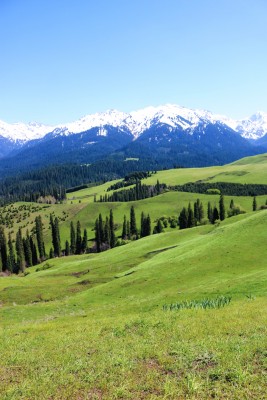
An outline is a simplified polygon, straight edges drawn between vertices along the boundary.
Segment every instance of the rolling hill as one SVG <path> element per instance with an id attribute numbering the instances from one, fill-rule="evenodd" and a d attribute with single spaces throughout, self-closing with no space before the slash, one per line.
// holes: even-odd
<path id="1" fill-rule="evenodd" d="M 1 360 L 0 371 L 3 384 L 0 390 L 2 399 L 173 399 L 264 399 L 266 383 L 267 270 L 266 266 L 267 210 L 252 211 L 252 197 L 237 196 L 233 199 L 247 212 L 212 225 L 206 224 L 183 230 L 167 228 L 164 233 L 152 235 L 101 253 L 56 258 L 46 261 L 40 266 L 29 268 L 29 274 L 0 278 Z M 112 207 L 117 225 L 116 235 L 120 235 L 123 215 L 129 213 L 130 207 L 134 203 L 138 222 L 142 211 L 150 213 L 153 221 L 162 216 L 178 215 L 183 206 L 200 198 L 206 210 L 208 200 L 218 204 L 218 195 L 178 192 L 167 192 L 155 197 L 128 203 L 94 203 L 94 196 L 103 195 L 111 182 L 102 185 L 70 193 L 66 203 L 47 206 L 41 205 L 26 218 L 24 224 L 29 220 L 29 227 L 36 214 L 41 214 L 45 224 L 45 238 L 47 247 L 51 239 L 48 224 L 49 212 L 62 217 L 60 224 L 62 240 L 68 238 L 70 221 L 80 220 L 88 229 L 90 240 L 94 235 L 92 228 L 99 211 L 105 216 Z M 143 181 L 154 185 L 158 179 L 172 185 L 201 180 L 266 184 L 267 158 L 263 155 L 246 159 L 221 167 L 167 170 L 159 172 Z M 221 308 L 202 308 L 207 298 L 211 304 L 220 297 L 230 299 L 230 303 Z M 164 310 L 163 305 L 190 303 L 195 306 L 179 310 Z M 258 196 L 258 205 L 265 204 L 266 196 Z M 231 197 L 224 196 L 227 207 Z M 16 223 L 12 229 L 16 230 L 20 223 Z"/>

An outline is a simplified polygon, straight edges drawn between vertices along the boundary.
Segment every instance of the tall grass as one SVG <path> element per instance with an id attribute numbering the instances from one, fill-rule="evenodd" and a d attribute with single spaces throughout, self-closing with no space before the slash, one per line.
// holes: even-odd
<path id="1" fill-rule="evenodd" d="M 175 310 L 188 309 L 212 309 L 221 308 L 227 305 L 231 302 L 231 297 L 229 296 L 219 296 L 219 297 L 212 299 L 208 299 L 208 298 L 201 300 L 185 300 L 181 302 L 173 303 L 169 305 L 163 305 L 163 310 L 165 311 L 169 310 L 171 311 Z"/>

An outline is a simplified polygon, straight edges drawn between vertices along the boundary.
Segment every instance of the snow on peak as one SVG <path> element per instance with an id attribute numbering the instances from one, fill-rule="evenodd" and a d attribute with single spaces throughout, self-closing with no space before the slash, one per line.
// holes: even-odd
<path id="1" fill-rule="evenodd" d="M 112 126 L 132 133 L 135 138 L 139 137 L 146 129 L 158 124 L 167 124 L 170 128 L 177 128 L 188 132 L 192 132 L 194 128 L 200 124 L 215 123 L 223 123 L 247 139 L 257 139 L 267 134 L 267 113 L 263 112 L 257 112 L 249 118 L 239 121 L 231 119 L 225 116 L 214 114 L 209 111 L 198 109 L 193 110 L 188 108 L 173 104 L 167 104 L 155 107 L 150 106 L 139 110 L 128 113 L 123 112 L 112 109 L 104 112 L 87 115 L 76 121 L 55 126 L 49 126 L 33 122 L 28 124 L 20 123 L 10 124 L 0 121 L 0 135 L 14 141 L 25 142 L 34 139 L 38 139 L 43 137 L 48 133 L 52 132 L 53 135 L 68 135 L 83 132 L 95 127 L 99 128 L 98 135 L 104 136 L 108 133 L 105 126 Z"/>
<path id="2" fill-rule="evenodd" d="M 21 123 L 17 123 L 9 124 L 0 120 L 0 136 L 4 137 L 15 142 L 19 141 L 20 142 L 26 142 L 30 140 L 42 138 L 46 134 L 52 131 L 54 127 L 41 124 L 34 122 L 30 122 L 29 124 Z"/>

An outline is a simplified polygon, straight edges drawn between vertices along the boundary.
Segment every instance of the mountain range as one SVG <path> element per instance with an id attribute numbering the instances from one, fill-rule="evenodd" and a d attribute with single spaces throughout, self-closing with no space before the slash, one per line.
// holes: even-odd
<path id="1" fill-rule="evenodd" d="M 8 170 L 19 170 L 36 168 L 45 165 L 57 163 L 91 163 L 106 157 L 139 158 L 145 157 L 153 159 L 161 167 L 170 167 L 174 165 L 189 166 L 202 166 L 223 164 L 245 156 L 256 154 L 267 151 L 267 112 L 258 112 L 249 118 L 241 120 L 235 120 L 203 110 L 194 110 L 176 105 L 167 104 L 159 107 L 149 107 L 129 113 L 114 110 L 88 115 L 74 122 L 52 126 L 35 123 L 26 124 L 22 123 L 10 124 L 0 121 L 0 172 L 4 173 Z"/>

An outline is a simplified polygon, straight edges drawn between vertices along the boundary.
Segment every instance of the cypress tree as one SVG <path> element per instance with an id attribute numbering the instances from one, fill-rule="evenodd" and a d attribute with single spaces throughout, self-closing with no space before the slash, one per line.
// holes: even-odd
<path id="1" fill-rule="evenodd" d="M 130 215 L 130 232 L 131 236 L 137 235 L 137 229 L 136 224 L 135 211 L 133 206 L 131 206 Z"/>
<path id="2" fill-rule="evenodd" d="M 253 211 L 256 211 L 257 209 L 257 203 L 256 196 L 254 196 L 253 201 L 252 207 Z"/>
<path id="3" fill-rule="evenodd" d="M 219 202 L 219 217 L 222 222 L 225 218 L 225 211 L 224 200 L 224 196 L 221 194 Z"/>
<path id="4" fill-rule="evenodd" d="M 113 248 L 115 247 L 116 241 L 114 225 L 114 221 L 113 212 L 111 208 L 110 213 L 109 221 L 110 233 L 110 247 Z"/>
<path id="5" fill-rule="evenodd" d="M 7 244 L 4 229 L 1 225 L 0 228 L 0 255 L 2 266 L 2 270 L 5 271 L 7 270 L 9 266 L 8 261 Z"/>
<path id="6" fill-rule="evenodd" d="M 122 232 L 122 238 L 124 241 L 127 237 L 127 225 L 126 216 L 124 215 L 123 227 Z"/>
<path id="7" fill-rule="evenodd" d="M 76 234 L 76 254 L 81 254 L 82 250 L 82 241 L 81 230 L 81 226 L 80 221 L 77 221 Z"/>
<path id="8" fill-rule="evenodd" d="M 71 220 L 70 227 L 70 250 L 71 254 L 75 254 L 76 250 L 76 238 L 74 226 L 73 222 Z"/>

